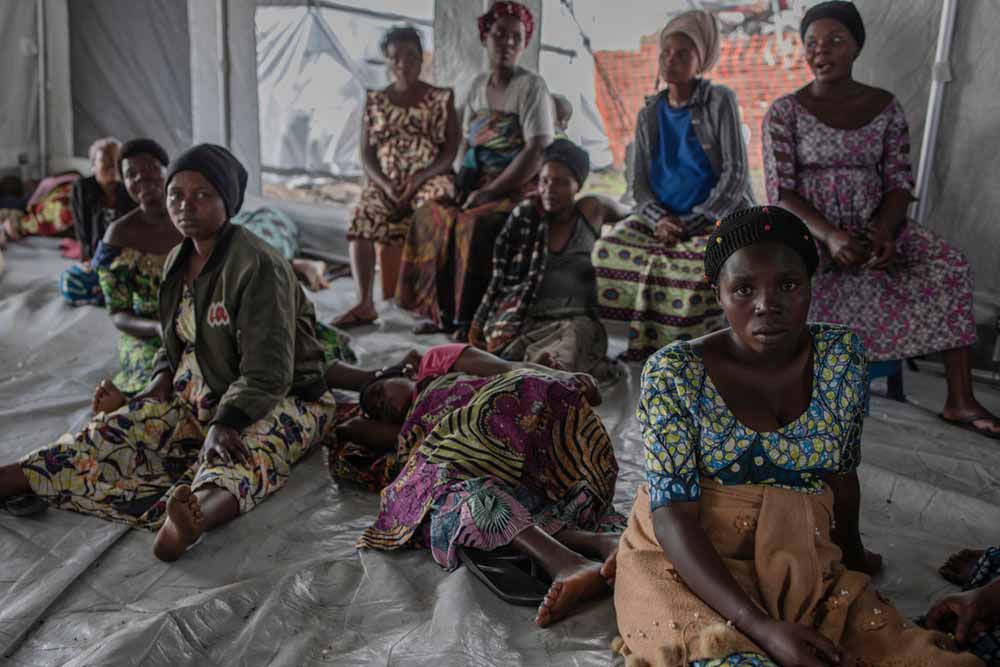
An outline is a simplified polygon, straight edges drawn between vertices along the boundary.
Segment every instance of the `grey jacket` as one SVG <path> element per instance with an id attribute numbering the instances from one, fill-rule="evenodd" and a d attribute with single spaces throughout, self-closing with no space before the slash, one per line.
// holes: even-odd
<path id="1" fill-rule="evenodd" d="M 734 93 L 727 87 L 699 79 L 689 102 L 692 127 L 718 178 L 717 183 L 704 201 L 694 207 L 691 213 L 679 217 L 691 233 L 703 232 L 713 222 L 731 212 L 755 204 L 750 184 L 747 150 L 743 138 L 739 110 Z M 658 104 L 668 94 L 666 89 L 648 99 L 646 105 L 639 113 L 636 127 L 635 154 L 630 187 L 636 202 L 635 210 L 648 224 L 653 225 L 669 211 L 658 202 L 649 184 L 649 171 L 653 149 L 659 141 Z"/>

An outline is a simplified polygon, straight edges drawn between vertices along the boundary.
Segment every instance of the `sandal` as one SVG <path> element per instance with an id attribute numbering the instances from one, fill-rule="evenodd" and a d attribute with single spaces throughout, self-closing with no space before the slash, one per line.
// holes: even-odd
<path id="1" fill-rule="evenodd" d="M 1000 440 L 1000 431 L 993 431 L 988 429 L 975 426 L 975 422 L 980 421 L 991 420 L 996 424 L 1000 424 L 1000 420 L 996 417 L 988 414 L 984 415 L 979 415 L 957 419 L 950 419 L 939 413 L 938 418 L 947 423 L 953 426 L 976 433 L 991 439 Z"/>
<path id="2" fill-rule="evenodd" d="M 331 326 L 346 330 L 374 324 L 378 320 L 377 316 L 370 318 L 366 318 L 359 316 L 356 312 L 356 308 L 353 308 L 331 322 Z"/>
<path id="3" fill-rule="evenodd" d="M 531 559 L 515 552 L 498 550 L 492 552 L 462 547 L 458 551 L 459 560 L 492 592 L 503 601 L 513 605 L 538 607 L 543 600 L 550 587 L 551 583 L 542 580 L 541 575 Z"/>
<path id="4" fill-rule="evenodd" d="M 48 507 L 48 503 L 43 499 L 34 493 L 28 493 L 12 496 L 3 502 L 3 507 L 10 515 L 18 517 L 25 517 L 34 516 L 45 512 Z"/>

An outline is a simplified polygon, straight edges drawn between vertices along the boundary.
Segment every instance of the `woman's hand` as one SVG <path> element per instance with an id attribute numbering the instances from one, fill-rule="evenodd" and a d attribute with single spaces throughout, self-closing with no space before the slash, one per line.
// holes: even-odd
<path id="1" fill-rule="evenodd" d="M 952 632 L 960 645 L 966 645 L 980 634 L 1000 625 L 1000 584 L 994 583 L 966 592 L 947 596 L 936 603 L 928 612 L 926 622 L 928 628 L 944 632 Z"/>
<path id="2" fill-rule="evenodd" d="M 772 658 L 782 667 L 828 667 L 840 664 L 840 651 L 831 641 L 812 628 L 795 623 L 769 620 L 757 631 L 753 633 L 751 638 Z"/>
<path id="3" fill-rule="evenodd" d="M 249 465 L 250 461 L 250 453 L 238 432 L 232 427 L 214 423 L 209 430 L 200 453 L 200 461 L 205 464 L 211 464 L 213 460 L 217 459 L 228 465 L 232 465 L 237 462 Z"/>
<path id="4" fill-rule="evenodd" d="M 658 220 L 654 229 L 654 236 L 658 239 L 662 241 L 668 246 L 672 246 L 685 239 L 687 235 L 685 227 L 681 223 L 679 219 L 671 215 L 667 214 Z"/>
<path id="5" fill-rule="evenodd" d="M 830 255 L 840 268 L 846 269 L 859 266 L 867 260 L 868 253 L 858 239 L 839 229 L 835 229 L 830 232 L 824 240 Z"/>
<path id="6" fill-rule="evenodd" d="M 869 235 L 871 259 L 870 257 L 871 268 L 878 270 L 886 270 L 890 265 L 896 253 L 895 236 L 887 226 L 877 221 L 874 221 L 874 227 Z"/>
<path id="7" fill-rule="evenodd" d="M 173 393 L 173 379 L 172 374 L 168 371 L 162 371 L 154 376 L 154 377 L 140 393 L 135 396 L 133 400 L 151 399 L 160 402 L 165 402 L 169 401 Z"/>
<path id="8" fill-rule="evenodd" d="M 481 188 L 471 192 L 465 200 L 463 207 L 466 210 L 474 208 L 493 201 L 496 197 L 496 194 L 486 188 Z"/>

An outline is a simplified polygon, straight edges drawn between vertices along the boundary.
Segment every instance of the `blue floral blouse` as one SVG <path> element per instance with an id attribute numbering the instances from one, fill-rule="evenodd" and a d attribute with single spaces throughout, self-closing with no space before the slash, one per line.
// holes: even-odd
<path id="1" fill-rule="evenodd" d="M 709 477 L 724 485 L 751 484 L 772 485 L 810 493 L 821 492 L 826 475 L 851 472 L 860 461 L 860 443 L 868 386 L 867 360 L 860 338 L 846 327 L 811 323 L 814 373 L 810 405 L 796 420 L 772 432 L 756 432 L 745 426 L 730 412 L 705 369 L 700 351 L 680 340 L 660 350 L 648 360 L 643 371 L 637 416 L 643 433 L 647 479 L 652 510 L 674 502 L 696 501 L 700 496 L 700 476 Z"/>

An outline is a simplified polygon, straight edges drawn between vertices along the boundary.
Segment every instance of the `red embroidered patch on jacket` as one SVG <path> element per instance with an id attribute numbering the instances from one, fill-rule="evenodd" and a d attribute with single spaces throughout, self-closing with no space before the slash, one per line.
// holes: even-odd
<path id="1" fill-rule="evenodd" d="M 210 304 L 208 310 L 207 321 L 209 326 L 213 327 L 226 326 L 230 324 L 230 316 L 224 304 L 221 301 Z"/>

